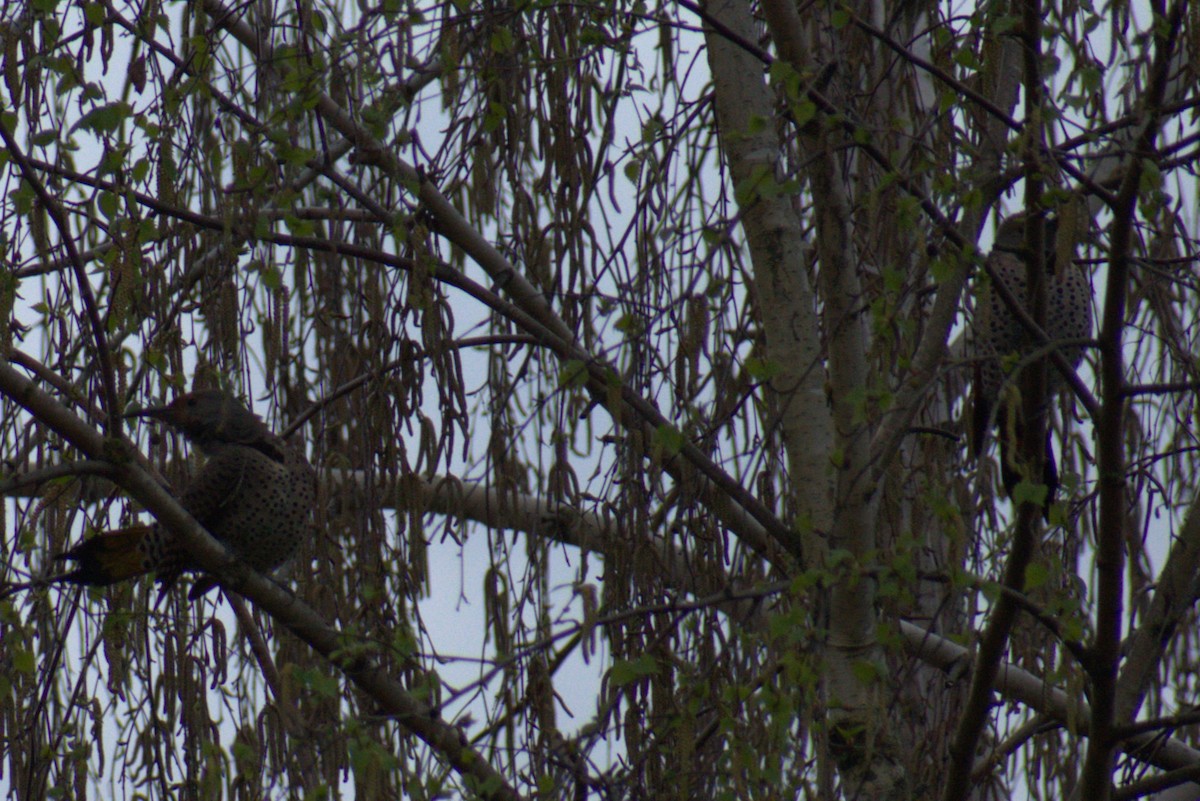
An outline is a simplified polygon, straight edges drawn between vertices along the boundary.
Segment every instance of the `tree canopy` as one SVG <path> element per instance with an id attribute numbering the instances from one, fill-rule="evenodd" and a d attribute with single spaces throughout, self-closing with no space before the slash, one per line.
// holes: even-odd
<path id="1" fill-rule="evenodd" d="M 0 787 L 7 797 L 805 799 L 1127 798 L 1197 790 L 1196 643 L 1198 305 L 1197 11 L 1190 3 L 977 3 L 608 2 L 285 3 L 19 0 L 0 10 L 0 744 Z M 312 538 L 274 581 L 236 563 L 174 500 L 196 467 L 187 443 L 124 415 L 208 385 L 232 390 L 308 456 L 320 475 Z M 1023 214 L 1029 296 L 1007 297 L 1032 350 L 1005 355 L 1006 397 L 1022 424 L 1012 498 L 1000 490 L 996 448 L 968 449 L 976 297 L 998 283 L 986 257 L 999 221 Z M 85 591 L 52 582 L 61 552 L 96 532 L 155 517 L 224 588 L 194 601 L 147 580 Z M 1038 267 L 1084 272 L 1095 296 L 1094 336 L 1067 344 L 1044 338 L 1048 297 Z M 1063 488 L 1046 504 L 1043 433 L 1052 441 Z M 1077 371 L 1062 356 L 1067 346 L 1084 350 Z"/>

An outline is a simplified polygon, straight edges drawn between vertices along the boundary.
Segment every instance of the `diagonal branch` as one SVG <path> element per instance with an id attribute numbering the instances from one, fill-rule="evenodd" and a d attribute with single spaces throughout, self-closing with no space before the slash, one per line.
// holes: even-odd
<path id="1" fill-rule="evenodd" d="M 1001 594 L 995 601 L 981 636 L 966 700 L 950 745 L 950 758 L 941 794 L 943 801 L 967 798 L 971 790 L 971 775 L 979 740 L 991 714 L 993 688 L 1020 608 L 1012 593 Z M 1025 205 L 1031 212 L 1040 206 L 1043 188 L 1041 146 L 1045 134 L 1042 119 L 1044 80 L 1041 70 L 1041 0 L 1026 0 L 1021 6 L 1023 53 L 1022 78 L 1025 91 L 1025 116 L 1030 129 L 1022 151 L 1025 175 Z M 1039 476 L 1045 457 L 1043 438 L 1046 424 L 1044 402 L 1047 374 L 1044 359 L 1022 374 L 1023 415 L 1026 421 L 1025 437 L 1019 444 L 1021 461 Z M 1020 503 L 1011 548 L 1004 569 L 1002 585 L 1020 595 L 1025 586 L 1027 570 L 1037 552 L 1039 505 L 1027 501 Z M 1008 300 L 1023 301 L 1037 327 L 1046 319 L 1047 290 L 1044 266 L 1043 225 L 1035 216 L 1026 228 L 1026 245 L 1034 256 L 1026 265 L 1028 298 Z M 1012 306 L 1020 309 L 1020 301 Z"/>
<path id="2" fill-rule="evenodd" d="M 100 317 L 98 306 L 83 261 L 75 244 L 73 236 L 56 198 L 52 197 L 33 168 L 29 159 L 5 124 L 0 123 L 0 137 L 13 160 L 17 163 L 22 176 L 38 197 L 57 228 L 74 274 L 75 281 L 88 322 L 100 368 L 107 414 L 106 427 L 111 433 L 121 431 L 121 407 L 116 389 L 114 364 L 107 339 L 105 327 Z"/>
<path id="3" fill-rule="evenodd" d="M 618 378 L 621 373 L 603 360 L 580 347 L 568 325 L 553 311 L 543 293 L 533 286 L 479 231 L 474 228 L 422 171 L 405 162 L 324 92 L 314 89 L 315 109 L 324 122 L 355 144 L 363 163 L 377 166 L 401 185 L 414 188 L 422 209 L 434 222 L 436 230 L 468 254 L 506 294 L 524 317 L 535 324 L 526 330 L 546 332 L 554 340 L 550 343 L 564 361 L 581 363 L 586 371 L 586 385 L 593 398 L 610 412 L 620 427 L 638 427 L 649 442 L 657 441 L 661 434 L 674 441 L 675 428 L 652 402 L 640 396 Z M 779 564 L 786 560 L 788 547 L 794 533 L 776 515 L 685 437 L 676 457 L 664 460 L 664 467 L 677 481 L 695 481 L 720 519 L 772 563 Z M 268 70 L 276 55 L 266 37 L 257 35 L 253 28 L 219 0 L 204 0 L 203 9 L 215 22 L 254 54 L 260 69 Z M 623 408 L 610 407 L 615 390 Z M 765 530 L 767 537 L 758 536 L 758 530 Z"/>
<path id="4" fill-rule="evenodd" d="M 123 439 L 106 438 L 14 369 L 7 360 L 0 359 L 0 392 L 24 408 L 91 459 L 108 461 L 113 467 L 112 479 L 176 534 L 195 563 L 219 579 L 223 586 L 249 599 L 329 661 L 385 711 L 432 748 L 483 796 L 496 801 L 517 801 L 523 797 L 480 753 L 466 745 L 459 730 L 439 718 L 435 709 L 419 701 L 365 655 L 348 653 L 343 635 L 293 595 L 239 561 L 199 525 L 155 479 L 135 462 L 131 445 Z"/>
<path id="5" fill-rule="evenodd" d="M 1094 714 L 1079 789 L 1082 798 L 1107 798 L 1111 789 L 1111 770 L 1117 720 L 1117 680 L 1121 646 L 1127 501 L 1125 481 L 1125 371 L 1123 345 L 1134 227 L 1142 177 L 1147 161 L 1153 158 L 1172 57 L 1182 21 L 1184 2 L 1178 1 L 1154 29 L 1154 55 L 1149 84 L 1141 102 L 1143 120 L 1138 137 L 1128 155 L 1125 174 L 1114 204 L 1110 262 L 1100 339 L 1101 413 L 1097 430 L 1097 454 L 1099 478 L 1099 523 L 1096 552 L 1097 584 L 1096 636 L 1093 647 L 1094 663 L 1091 673 Z"/>

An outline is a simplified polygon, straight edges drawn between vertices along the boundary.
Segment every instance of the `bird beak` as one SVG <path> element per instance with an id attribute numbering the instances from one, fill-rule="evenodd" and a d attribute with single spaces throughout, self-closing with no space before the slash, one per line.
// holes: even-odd
<path id="1" fill-rule="evenodd" d="M 128 412 L 123 415 L 126 418 L 149 417 L 164 420 L 170 420 L 171 406 L 158 406 L 156 407 L 146 407 L 140 410 L 132 412 Z"/>

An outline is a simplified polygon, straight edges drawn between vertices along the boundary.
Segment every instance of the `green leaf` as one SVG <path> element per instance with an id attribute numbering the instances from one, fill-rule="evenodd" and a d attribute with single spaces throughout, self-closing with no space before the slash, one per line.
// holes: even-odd
<path id="1" fill-rule="evenodd" d="M 81 127 L 101 135 L 113 133 L 119 128 L 130 115 L 132 110 L 129 104 L 121 101 L 102 105 L 88 112 L 71 129 L 72 133 Z"/>
<path id="2" fill-rule="evenodd" d="M 682 450 L 685 440 L 683 434 L 675 427 L 669 424 L 663 424 L 656 429 L 655 436 L 655 442 L 668 456 L 675 456 Z"/>
<path id="3" fill-rule="evenodd" d="M 282 278 L 277 270 L 274 266 L 267 264 L 263 264 L 259 271 L 265 287 L 273 291 L 278 289 L 282 284 Z"/>
<path id="4" fill-rule="evenodd" d="M 615 329 L 630 338 L 639 336 L 645 331 L 640 317 L 627 313 L 620 317 L 615 324 Z"/>
<path id="5" fill-rule="evenodd" d="M 965 47 L 957 50 L 953 56 L 953 61 L 960 66 L 975 71 L 981 69 L 982 65 L 978 57 L 973 51 Z"/>
<path id="6" fill-rule="evenodd" d="M 265 216 L 259 216 L 255 218 L 253 227 L 255 240 L 264 240 L 270 237 L 272 232 L 272 228 L 270 220 Z"/>
<path id="7" fill-rule="evenodd" d="M 858 660 L 852 664 L 851 670 L 856 679 L 865 685 L 873 684 L 877 682 L 881 676 L 881 668 L 874 661 L 868 660 Z"/>
<path id="8" fill-rule="evenodd" d="M 830 451 L 829 458 L 833 467 L 839 469 L 843 466 L 845 459 L 845 454 L 843 449 L 839 448 L 835 448 Z"/>
<path id="9" fill-rule="evenodd" d="M 11 653 L 12 665 L 18 672 L 30 675 L 34 675 L 36 667 L 35 656 L 32 651 L 24 649 L 18 647 L 13 649 Z"/>
<path id="10" fill-rule="evenodd" d="M 296 236 L 311 236 L 316 233 L 316 225 L 313 221 L 296 217 L 292 215 L 285 215 L 284 222 L 290 233 Z"/>
<path id="11" fill-rule="evenodd" d="M 1163 184 L 1162 174 L 1159 169 L 1157 164 L 1151 159 L 1147 158 L 1142 160 L 1142 170 L 1139 182 L 1139 191 L 1145 193 L 1157 191 Z"/>
<path id="12" fill-rule="evenodd" d="M 112 220 L 119 212 L 120 202 L 117 196 L 111 192 L 103 191 L 99 194 L 98 205 L 101 212 L 107 219 Z"/>
<path id="13" fill-rule="evenodd" d="M 493 101 L 488 104 L 488 110 L 484 117 L 483 124 L 483 129 L 487 132 L 494 132 L 501 126 L 507 114 L 507 109 L 503 104 Z"/>
<path id="14" fill-rule="evenodd" d="M 143 352 L 143 359 L 154 369 L 161 372 L 167 368 L 167 361 L 165 355 L 162 351 L 150 348 Z"/>
<path id="15" fill-rule="evenodd" d="M 1049 578 L 1049 573 L 1046 567 L 1042 562 L 1034 561 L 1027 566 L 1025 574 L 1025 591 L 1031 591 L 1046 585 Z"/>
<path id="16" fill-rule="evenodd" d="M 817 106 L 811 100 L 805 99 L 795 103 L 791 107 L 792 115 L 797 126 L 802 127 L 812 120 L 816 116 Z"/>
<path id="17" fill-rule="evenodd" d="M 993 604 L 997 601 L 1001 594 L 1001 587 L 1000 583 L 988 581 L 981 584 L 979 588 L 981 594 L 987 600 L 989 604 Z"/>
<path id="18" fill-rule="evenodd" d="M 131 170 L 131 174 L 132 180 L 136 183 L 140 183 L 144 181 L 149 172 L 150 165 L 149 160 L 144 157 L 139 159 L 133 166 Z"/>
<path id="19" fill-rule="evenodd" d="M 141 219 L 138 225 L 137 234 L 137 244 L 145 244 L 156 241 L 159 237 L 159 233 L 155 223 L 151 218 Z"/>
<path id="20" fill-rule="evenodd" d="M 560 387 L 568 387 L 581 388 L 585 385 L 587 378 L 587 371 L 585 362 L 577 360 L 567 360 L 561 367 L 558 378 L 558 383 Z"/>
<path id="21" fill-rule="evenodd" d="M 490 45 L 493 52 L 499 54 L 505 54 L 510 52 L 514 49 L 515 41 L 511 29 L 506 27 L 497 27 L 490 38 Z"/>
<path id="22" fill-rule="evenodd" d="M 610 680 L 613 686 L 621 687 L 639 679 L 657 674 L 659 670 L 656 659 L 651 654 L 644 654 L 632 660 L 618 660 L 609 671 Z"/>
<path id="23" fill-rule="evenodd" d="M 1024 503 L 1029 503 L 1039 506 L 1043 506 L 1046 501 L 1048 493 L 1048 489 L 1046 485 L 1033 483 L 1027 480 L 1023 480 L 1018 483 L 1013 492 L 1012 500 L 1015 506 L 1019 506 Z"/>
<path id="24" fill-rule="evenodd" d="M 755 114 L 751 116 L 745 132 L 748 135 L 758 134 L 767 129 L 770 122 L 766 117 L 762 115 Z"/>
<path id="25" fill-rule="evenodd" d="M 101 162 L 101 168 L 105 173 L 116 174 L 120 174 L 123 172 L 126 160 L 127 151 L 123 148 L 114 148 L 107 151 Z"/>
<path id="26" fill-rule="evenodd" d="M 302 685 L 307 687 L 320 697 L 333 698 L 338 694 L 338 680 L 331 676 L 326 675 L 318 670 L 297 668 L 295 672 L 295 677 Z"/>
<path id="27" fill-rule="evenodd" d="M 1082 621 L 1077 616 L 1069 616 L 1069 617 L 1059 619 L 1062 625 L 1061 632 L 1061 636 L 1067 640 L 1081 640 L 1086 632 Z"/>
<path id="28" fill-rule="evenodd" d="M 990 32 L 994 35 L 999 35 L 1011 32 L 1021 24 L 1021 19 L 1019 15 L 1006 15 L 995 18 L 992 23 Z"/>
<path id="29" fill-rule="evenodd" d="M 764 382 L 769 381 L 781 373 L 783 369 L 781 364 L 777 361 L 768 359 L 762 359 L 755 357 L 750 357 L 745 360 L 744 366 L 748 374 L 757 382 Z"/>
<path id="30" fill-rule="evenodd" d="M 98 27 L 104 23 L 105 17 L 105 10 L 101 3 L 86 3 L 84 6 L 84 15 L 89 24 L 93 26 Z"/>
<path id="31" fill-rule="evenodd" d="M 276 141 L 275 156 L 279 162 L 301 166 L 313 159 L 316 155 L 316 151 L 312 149 L 296 146 L 287 141 Z"/>

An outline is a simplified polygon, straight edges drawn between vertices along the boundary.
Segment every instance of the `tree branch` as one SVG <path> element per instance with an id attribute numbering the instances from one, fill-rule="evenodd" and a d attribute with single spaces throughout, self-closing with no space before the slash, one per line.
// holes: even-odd
<path id="1" fill-rule="evenodd" d="M 1101 414 L 1097 428 L 1097 456 L 1099 476 L 1099 524 L 1096 559 L 1098 584 L 1093 667 L 1091 671 L 1093 715 L 1088 747 L 1077 796 L 1087 799 L 1108 799 L 1112 785 L 1111 770 L 1117 720 L 1117 679 L 1121 648 L 1126 520 L 1125 453 L 1125 372 L 1123 342 L 1133 236 L 1141 178 L 1147 160 L 1153 158 L 1172 55 L 1182 18 L 1184 2 L 1176 2 L 1162 25 L 1155 25 L 1153 38 L 1155 53 L 1150 82 L 1142 101 L 1144 123 L 1126 162 L 1125 175 L 1112 211 L 1111 254 L 1100 339 Z"/>
<path id="2" fill-rule="evenodd" d="M 17 163 L 23 178 L 35 192 L 58 230 L 74 274 L 75 282 L 88 323 L 100 371 L 107 415 L 106 428 L 112 435 L 122 430 L 121 415 L 123 411 L 116 389 L 114 365 L 105 330 L 83 261 L 75 244 L 74 238 L 56 198 L 51 196 L 32 166 L 30 160 L 17 143 L 14 135 L 0 122 L 0 136 L 13 160 Z"/>
<path id="3" fill-rule="evenodd" d="M 127 440 L 103 436 L 11 367 L 7 360 L 0 359 L 0 391 L 17 403 L 91 459 L 108 461 L 113 467 L 113 480 L 146 508 L 179 538 L 194 563 L 217 578 L 224 587 L 248 598 L 338 668 L 344 675 L 406 728 L 430 746 L 483 796 L 500 801 L 517 801 L 523 797 L 480 754 L 466 745 L 459 730 L 438 718 L 428 705 L 418 701 L 365 655 L 348 654 L 342 634 L 328 624 L 299 599 L 238 560 L 197 523 L 163 487 L 131 457 L 133 449 Z"/>

